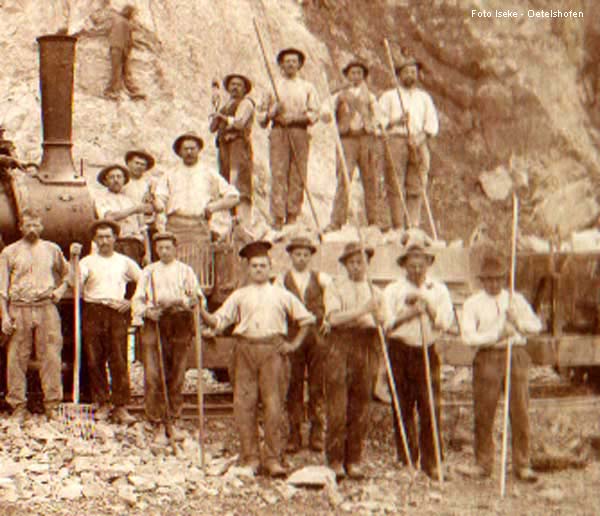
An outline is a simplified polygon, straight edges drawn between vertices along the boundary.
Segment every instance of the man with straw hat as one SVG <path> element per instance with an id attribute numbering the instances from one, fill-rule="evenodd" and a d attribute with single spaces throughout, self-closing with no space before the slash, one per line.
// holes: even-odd
<path id="1" fill-rule="evenodd" d="M 160 214 L 157 226 L 160 231 L 166 230 L 175 234 L 178 242 L 178 252 L 192 245 L 205 244 L 211 241 L 210 229 L 208 222 L 214 213 L 231 209 L 239 203 L 239 194 L 236 188 L 228 183 L 217 171 L 199 162 L 199 155 L 204 146 L 204 140 L 193 131 L 178 136 L 173 143 L 173 151 L 181 158 L 181 162 L 174 168 L 166 172 L 159 181 L 156 190 L 155 207 Z"/>
<path id="2" fill-rule="evenodd" d="M 461 324 L 464 343 L 478 348 L 473 364 L 474 423 L 475 435 L 474 447 L 476 466 L 463 472 L 469 476 L 481 478 L 491 477 L 494 463 L 494 446 L 493 433 L 495 412 L 506 377 L 506 356 L 508 340 L 512 340 L 511 383 L 509 412 L 511 424 L 513 459 L 513 472 L 517 479 L 528 482 L 535 482 L 537 477 L 530 467 L 530 433 L 528 409 L 529 401 L 529 388 L 528 371 L 531 360 L 525 348 L 527 334 L 540 333 L 542 324 L 523 295 L 516 292 L 511 297 L 505 286 L 507 279 L 507 270 L 503 261 L 495 254 L 489 252 L 484 258 L 478 275 L 484 289 L 470 296 L 464 303 Z"/>
<path id="3" fill-rule="evenodd" d="M 368 263 L 374 254 L 373 247 L 362 248 L 358 242 L 348 242 L 339 258 L 347 272 L 347 277 L 334 281 L 326 288 L 324 297 L 325 311 L 324 331 L 329 332 L 327 346 L 329 350 L 326 360 L 325 375 L 326 411 L 327 415 L 326 454 L 327 462 L 338 478 L 348 477 L 361 480 L 365 474 L 361 463 L 363 449 L 368 427 L 369 402 L 371 398 L 373 376 L 369 362 L 370 349 L 376 346 L 378 321 L 383 319 L 381 293 L 374 287 L 375 298 L 371 293 L 371 288 L 367 280 Z"/>
<path id="4" fill-rule="evenodd" d="M 282 464 L 283 441 L 282 436 L 283 416 L 285 412 L 285 399 L 289 378 L 289 364 L 287 356 L 298 349 L 315 321 L 314 317 L 292 293 L 269 282 L 271 262 L 268 252 L 271 247 L 269 242 L 260 241 L 247 244 L 238 253 L 248 262 L 249 284 L 233 292 L 215 314 L 210 314 L 200 305 L 201 316 L 208 325 L 220 331 L 225 330 L 228 326 L 235 325 L 233 334 L 236 338 L 233 373 L 234 399 L 234 415 L 240 436 L 240 462 L 257 473 L 260 466 L 257 411 L 259 399 L 262 400 L 264 416 L 264 469 L 271 477 L 284 477 L 287 473 Z M 295 320 L 300 329 L 291 342 L 284 337 L 288 334 L 288 320 Z"/>
<path id="5" fill-rule="evenodd" d="M 351 177 L 354 169 L 358 167 L 363 188 L 367 222 L 370 226 L 378 223 L 377 193 L 378 189 L 378 181 L 374 164 L 373 146 L 375 130 L 377 126 L 377 99 L 369 89 L 366 82 L 369 72 L 367 64 L 360 60 L 356 59 L 349 62 L 342 71 L 349 84 L 333 95 L 331 100 L 349 174 Z M 341 158 L 337 155 L 337 166 L 336 170 L 337 184 L 330 222 L 325 231 L 338 231 L 348 220 L 348 189 L 341 168 Z M 328 100 L 321 116 L 323 122 L 330 123 L 331 115 Z"/>
<path id="6" fill-rule="evenodd" d="M 216 113 L 211 115 L 210 132 L 217 132 L 216 142 L 218 153 L 219 172 L 224 178 L 238 189 L 240 196 L 240 203 L 236 209 L 238 217 L 242 223 L 249 225 L 251 221 L 251 210 L 253 190 L 253 153 L 251 136 L 255 107 L 253 100 L 248 96 L 252 88 L 252 82 L 245 76 L 237 73 L 233 73 L 226 76 L 223 81 L 223 86 L 230 96 L 229 101 Z"/>
<path id="7" fill-rule="evenodd" d="M 142 327 L 141 333 L 145 383 L 145 410 L 147 418 L 155 428 L 155 439 L 164 434 L 160 423 L 165 420 L 165 402 L 162 391 L 159 361 L 163 361 L 170 415 L 174 420 L 179 417 L 183 404 L 182 390 L 184 383 L 188 352 L 191 347 L 194 333 L 194 325 L 192 309 L 198 298 L 202 296 L 195 273 L 190 267 L 175 258 L 176 238 L 173 233 L 155 233 L 153 240 L 159 260 L 147 266 L 143 270 L 132 300 L 132 326 Z M 172 428 L 174 440 L 182 440 L 186 436 L 173 425 Z M 158 338 L 161 339 L 163 357 L 159 355 Z"/>
<path id="8" fill-rule="evenodd" d="M 416 464 L 420 456 L 421 469 L 430 477 L 436 477 L 436 461 L 434 435 L 428 389 L 428 381 L 423 346 L 427 346 L 435 405 L 435 417 L 438 424 L 438 443 L 441 451 L 440 406 L 440 360 L 433 346 L 440 333 L 449 329 L 454 320 L 453 306 L 448 289 L 443 282 L 433 279 L 428 271 L 435 259 L 429 240 L 421 231 L 406 233 L 402 252 L 396 261 L 406 274 L 386 287 L 384 293 L 386 312 L 385 330 L 388 336 L 388 351 L 400 406 L 404 421 L 412 461 Z M 395 413 L 393 412 L 397 454 L 399 462 L 408 463 L 401 439 L 401 435 Z M 415 407 L 420 422 L 417 426 Z"/>

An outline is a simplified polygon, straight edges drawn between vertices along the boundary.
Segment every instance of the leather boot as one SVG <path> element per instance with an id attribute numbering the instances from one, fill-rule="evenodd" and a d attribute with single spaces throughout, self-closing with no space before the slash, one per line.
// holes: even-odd
<path id="1" fill-rule="evenodd" d="M 136 418 L 129 413 L 125 407 L 115 407 L 111 414 L 111 418 L 114 423 L 121 424 L 130 425 L 136 422 Z"/>

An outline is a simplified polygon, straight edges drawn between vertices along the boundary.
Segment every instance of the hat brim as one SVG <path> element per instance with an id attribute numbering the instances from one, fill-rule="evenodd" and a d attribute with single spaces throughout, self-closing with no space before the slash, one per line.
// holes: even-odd
<path id="1" fill-rule="evenodd" d="M 404 267 L 407 258 L 412 255 L 418 255 L 427 257 L 429 261 L 429 265 L 432 265 L 435 261 L 435 254 L 428 252 L 410 252 L 402 254 L 398 257 L 396 261 L 399 266 Z"/>
<path id="2" fill-rule="evenodd" d="M 492 273 L 480 273 L 476 276 L 480 279 L 502 279 L 507 277 L 508 275 L 508 271 L 500 271 L 502 272 Z"/>
<path id="3" fill-rule="evenodd" d="M 92 240 L 95 236 L 96 232 L 99 227 L 111 227 L 116 237 L 119 237 L 121 228 L 117 222 L 107 219 L 100 219 L 95 221 L 90 225 L 89 230 Z"/>
<path id="4" fill-rule="evenodd" d="M 177 156 L 181 156 L 180 152 L 179 152 L 182 142 L 186 140 L 193 140 L 197 142 L 201 151 L 204 147 L 204 140 L 198 136 L 189 134 L 184 134 L 175 139 L 172 146 L 173 150 Z"/>
<path id="5" fill-rule="evenodd" d="M 416 66 L 420 71 L 423 67 L 423 66 L 421 62 L 417 60 L 410 60 L 395 66 L 395 72 L 397 76 L 400 73 L 403 68 L 410 66 Z"/>
<path id="6" fill-rule="evenodd" d="M 299 58 L 300 69 L 303 66 L 306 60 L 306 55 L 301 50 L 294 48 L 287 48 L 280 51 L 277 55 L 277 62 L 280 66 L 283 60 L 286 55 L 293 54 L 297 55 Z"/>
<path id="7" fill-rule="evenodd" d="M 268 251 L 272 248 L 272 244 L 267 241 L 259 241 L 257 242 L 252 242 L 248 244 L 241 248 L 238 254 L 241 257 L 249 260 L 254 257 L 268 255 Z M 257 253 L 255 254 L 252 253 L 252 249 L 257 246 L 264 248 L 264 254 Z"/>
<path id="8" fill-rule="evenodd" d="M 293 250 L 302 248 L 310 250 L 311 254 L 315 254 L 317 252 L 317 248 L 310 244 L 292 243 L 287 245 L 285 249 L 287 253 L 291 253 Z"/>
<path id="9" fill-rule="evenodd" d="M 351 257 L 357 254 L 360 254 L 361 250 L 362 249 L 356 249 L 351 251 L 343 253 L 338 259 L 339 262 L 343 264 Z M 370 247 L 366 247 L 365 246 L 364 251 L 369 261 L 374 255 L 374 249 Z"/>
<path id="10" fill-rule="evenodd" d="M 106 177 L 109 172 L 116 169 L 120 170 L 123 172 L 125 180 L 124 184 L 126 184 L 130 181 L 130 177 L 129 170 L 125 167 L 119 164 L 114 164 L 108 166 L 101 169 L 97 176 L 97 182 L 103 185 L 103 186 L 107 186 L 106 181 Z"/>
<path id="11" fill-rule="evenodd" d="M 177 239 L 175 235 L 173 234 L 163 234 L 157 233 L 153 236 L 152 241 L 152 243 L 155 244 L 158 242 L 166 240 L 172 241 L 174 245 L 177 245 Z"/>
<path id="12" fill-rule="evenodd" d="M 342 71 L 343 75 L 347 77 L 350 70 L 355 67 L 360 68 L 362 69 L 364 73 L 364 77 L 367 78 L 369 74 L 369 69 L 364 63 L 356 62 L 351 62 L 342 69 Z"/>
<path id="13" fill-rule="evenodd" d="M 229 84 L 231 80 L 236 78 L 240 79 L 244 82 L 246 91 L 246 93 L 249 93 L 252 89 L 253 85 L 249 78 L 243 75 L 239 74 L 229 74 L 224 78 L 223 83 L 223 87 L 228 91 Z"/>
<path id="14" fill-rule="evenodd" d="M 146 172 L 151 169 L 155 166 L 155 158 L 151 155 L 144 151 L 135 150 L 129 151 L 125 154 L 125 164 L 134 157 L 140 157 L 146 160 L 147 164 Z"/>

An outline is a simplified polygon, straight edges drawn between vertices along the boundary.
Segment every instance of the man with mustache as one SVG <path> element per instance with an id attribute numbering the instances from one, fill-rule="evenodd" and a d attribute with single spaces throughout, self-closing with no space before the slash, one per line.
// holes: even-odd
<path id="1" fill-rule="evenodd" d="M 40 374 L 44 396 L 44 410 L 48 419 L 55 418 L 57 405 L 62 401 L 63 395 L 61 376 L 61 355 L 63 343 L 60 318 L 56 306 L 66 291 L 67 285 L 68 265 L 60 248 L 54 243 L 40 238 L 43 228 L 40 216 L 34 211 L 26 210 L 21 213 L 20 227 L 22 238 L 4 249 L 0 255 L 0 306 L 2 314 L 2 332 L 9 337 L 7 357 L 7 401 L 13 409 L 12 417 L 18 424 L 22 424 L 27 414 L 26 403 L 26 375 L 33 345 L 41 365 Z"/>
<path id="2" fill-rule="evenodd" d="M 223 177 L 237 188 L 240 194 L 240 203 L 236 209 L 241 222 L 249 224 L 251 216 L 253 159 L 251 136 L 252 125 L 254 120 L 254 102 L 247 96 L 252 88 L 252 83 L 248 78 L 240 74 L 235 73 L 226 76 L 222 84 L 230 95 L 229 101 L 216 114 L 211 117 L 210 126 L 210 132 L 217 132 L 216 142 L 218 150 L 219 171 Z"/>

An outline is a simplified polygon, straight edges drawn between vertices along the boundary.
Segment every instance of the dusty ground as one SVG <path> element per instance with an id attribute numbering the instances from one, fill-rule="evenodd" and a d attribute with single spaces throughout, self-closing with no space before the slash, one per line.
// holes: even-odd
<path id="1" fill-rule="evenodd" d="M 231 419 L 212 420 L 207 423 L 207 474 L 199 469 L 198 450 L 190 423 L 190 437 L 183 443 L 178 459 L 164 453 L 161 447 L 149 446 L 147 433 L 142 422 L 129 429 L 98 424 L 98 438 L 91 442 L 57 437 L 56 425 L 49 427 L 34 415 L 21 434 L 4 419 L 0 423 L 0 515 L 49 514 L 73 515 L 144 514 L 148 515 L 217 514 L 241 515 L 246 514 L 527 514 L 600 514 L 600 499 L 595 491 L 600 484 L 600 463 L 591 445 L 592 437 L 600 434 L 600 423 L 596 409 L 587 406 L 565 407 L 534 406 L 532 412 L 532 449 L 535 456 L 549 452 L 587 461 L 586 467 L 542 474 L 537 485 L 516 484 L 509 476 L 506 499 L 499 500 L 499 465 L 490 481 L 466 480 L 456 470 L 457 466 L 472 462 L 470 408 L 446 409 L 444 417 L 448 479 L 442 487 L 419 474 L 412 483 L 408 471 L 395 466 L 389 407 L 379 403 L 372 403 L 372 424 L 366 449 L 368 479 L 361 482 L 343 481 L 336 488 L 319 490 L 296 489 L 281 481 L 273 481 L 264 477 L 250 479 L 229 468 L 235 458 L 237 443 Z M 289 459 L 290 470 L 322 462 L 320 455 L 305 451 Z M 468 386 L 468 369 L 444 382 L 448 390 Z M 548 383 L 551 375 L 537 375 L 536 383 Z M 498 441 L 500 429 L 498 416 Z"/>

